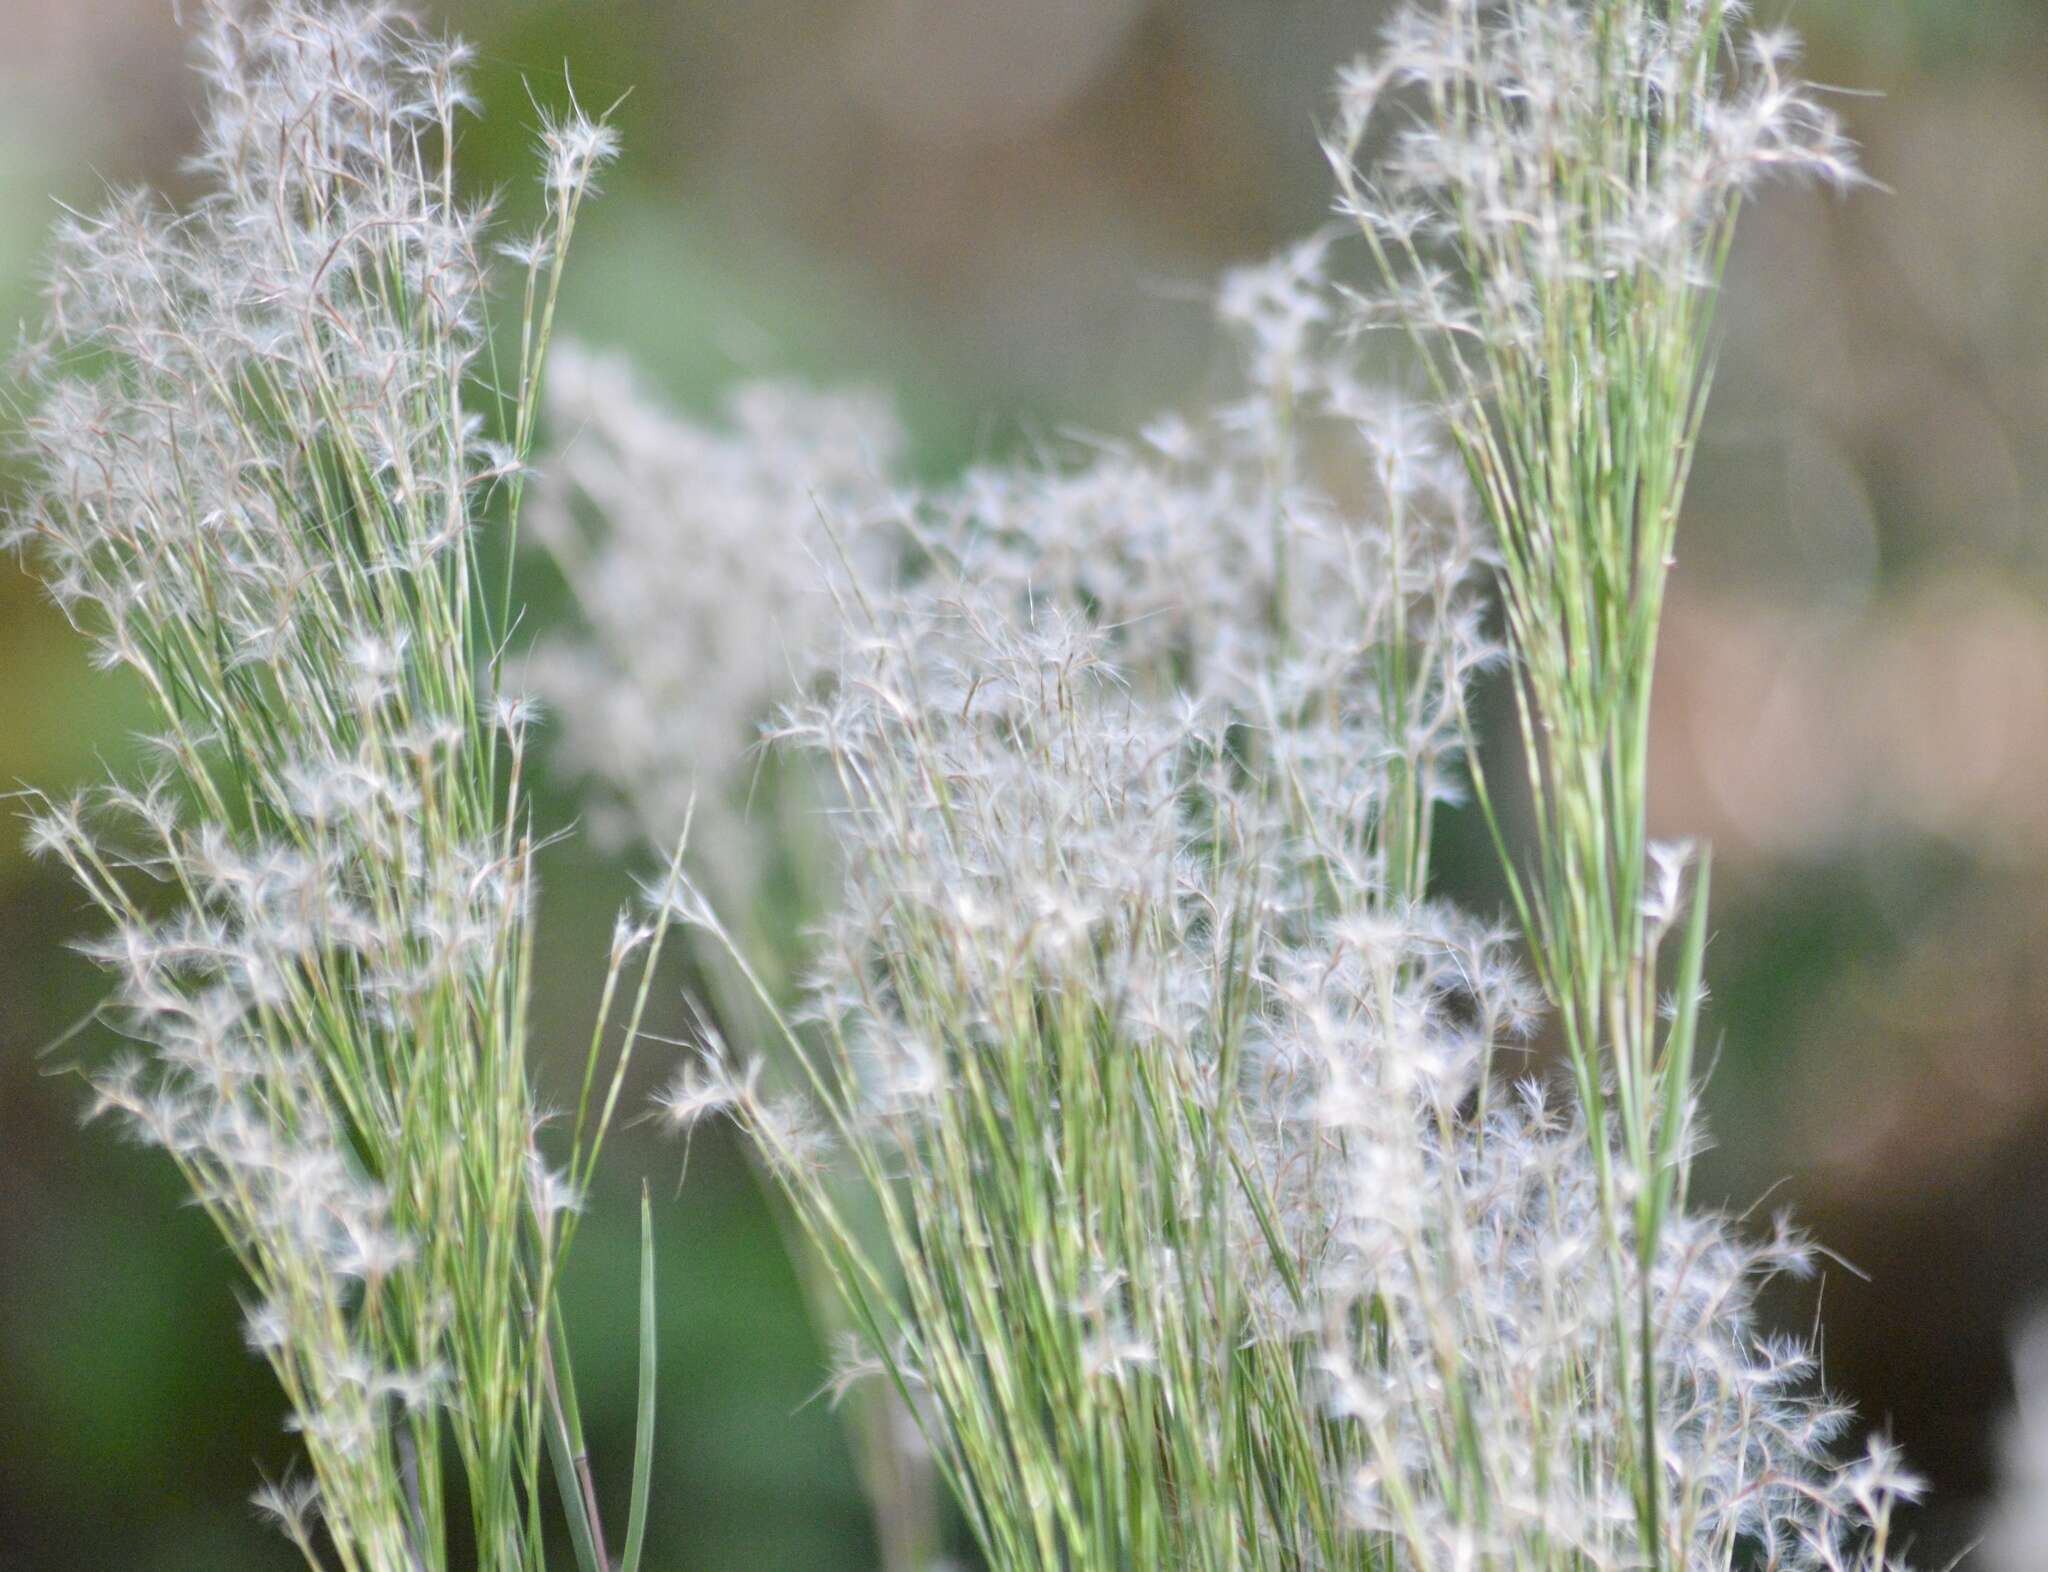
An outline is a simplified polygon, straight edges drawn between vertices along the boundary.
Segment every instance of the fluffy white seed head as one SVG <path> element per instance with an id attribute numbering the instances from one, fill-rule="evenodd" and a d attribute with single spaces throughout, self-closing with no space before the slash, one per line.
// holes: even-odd
<path id="1" fill-rule="evenodd" d="M 739 884 L 766 853 L 746 816 L 761 764 L 753 749 L 759 728 L 812 668 L 835 617 L 828 591 L 842 552 L 861 553 L 864 519 L 883 505 L 902 439 L 886 406 L 869 395 L 819 395 L 783 384 L 755 384 L 730 397 L 721 425 L 696 424 L 659 408 L 621 359 L 563 345 L 547 384 L 547 412 L 557 440 L 533 499 L 532 528 L 566 576 L 587 625 L 583 637 L 545 642 L 531 661 L 528 677 L 561 723 L 558 760 L 607 789 L 598 828 L 613 837 L 668 847 L 694 810 L 705 815 L 694 838 L 723 889 Z"/>

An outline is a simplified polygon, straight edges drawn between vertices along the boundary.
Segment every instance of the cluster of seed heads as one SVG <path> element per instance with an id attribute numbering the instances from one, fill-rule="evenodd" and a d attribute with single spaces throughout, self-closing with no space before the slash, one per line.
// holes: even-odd
<path id="1" fill-rule="evenodd" d="M 1847 1469 L 1831 1460 L 1848 1415 L 1818 1392 L 1808 1350 L 1759 1327 L 1754 1297 L 1771 1276 L 1808 1270 L 1804 1244 L 1685 1210 L 1664 1225 L 1648 1276 L 1664 1511 L 1655 1550 L 1643 1543 L 1632 1478 L 1640 1411 L 1613 1375 L 1638 1305 L 1634 1245 L 1605 1226 L 1593 1131 L 1517 1066 L 1543 1005 L 1503 934 L 1426 898 L 1430 810 L 1458 797 L 1467 687 L 1502 654 L 1485 636 L 1478 592 L 1491 559 L 1450 438 L 1427 410 L 1361 382 L 1334 331 L 1346 311 L 1315 245 L 1225 280 L 1219 311 L 1244 348 L 1244 389 L 1209 416 L 1162 418 L 1137 442 L 986 472 L 860 520 L 868 571 L 836 583 L 841 646 L 768 734 L 819 759 L 836 786 L 846 885 L 785 1054 L 758 1061 L 719 1041 L 683 1069 L 663 1104 L 676 1125 L 736 1116 L 785 1182 L 869 1335 L 847 1372 L 883 1372 L 917 1396 L 934 1445 L 995 1565 L 1521 1567 L 1883 1567 L 1890 1503 L 1916 1488 L 1883 1446 Z M 1646 919 L 1659 934 L 1677 919 L 1683 851 L 1657 847 Z M 717 930 L 716 902 L 678 892 L 680 918 Z"/>
<path id="2" fill-rule="evenodd" d="M 1216 310 L 1240 362 L 1231 397 L 1110 441 L 917 489 L 896 474 L 902 438 L 876 400 L 755 386 L 712 428 L 654 409 L 623 365 L 576 353 L 557 366 L 548 409 L 559 443 L 536 517 L 590 627 L 532 660 L 577 771 L 602 778 L 625 832 L 665 846 L 704 802 L 714 850 L 674 862 L 649 922 L 620 924 L 608 986 L 675 921 L 702 932 L 741 985 L 708 1001 L 703 1045 L 660 1101 L 675 1126 L 730 1116 L 751 1135 L 836 1283 L 852 1335 L 842 1381 L 892 1385 L 994 1568 L 1886 1572 L 1893 1506 L 1918 1488 L 1881 1442 L 1849 1464 L 1807 1348 L 1762 1330 L 1757 1291 L 1810 1253 L 1688 1203 L 1701 890 L 1686 853 L 1642 836 L 1640 720 L 1676 515 L 1702 400 L 1710 306 L 1740 198 L 1774 170 L 1852 183 L 1854 159 L 1778 34 L 1741 35 L 1738 0 L 1445 0 L 1405 8 L 1341 86 L 1329 153 L 1379 284 L 1341 287 L 1326 238 L 1224 280 Z M 96 1075 L 97 1106 L 173 1157 L 249 1278 L 248 1341 L 279 1373 L 309 1469 L 259 1497 L 312 1564 L 389 1572 L 448 1564 L 448 1517 L 466 1503 L 481 1567 L 542 1566 L 541 1435 L 562 1417 L 548 1327 L 561 1255 L 620 1081 L 592 1105 L 595 1041 L 562 1170 L 544 1162 L 524 1040 L 535 852 L 522 797 L 533 708 L 501 681 L 510 592 L 480 571 L 478 523 L 519 516 L 564 250 L 613 134 L 577 113 L 545 125 L 541 230 L 504 244 L 453 175 L 466 54 L 383 5 L 210 0 L 199 33 L 210 98 L 194 205 L 177 213 L 138 192 L 62 226 L 44 336 L 28 348 L 30 493 L 7 529 L 108 664 L 134 673 L 158 709 L 151 774 L 35 813 L 32 844 L 65 863 L 109 923 L 90 950 L 117 978 L 110 1017 L 137 1050 Z M 1508 933 L 1433 898 L 1433 824 L 1473 788 L 1498 835 L 1467 705 L 1478 678 L 1511 669 L 1542 846 L 1534 894 L 1514 885 L 1534 978 Z M 768 847 L 742 841 L 767 758 L 798 817 L 823 805 L 834 851 L 813 903 L 829 912 L 792 1008 L 725 915 L 759 916 Z M 1387 324 L 1407 333 L 1428 398 L 1403 397 L 1361 372 L 1356 339 Z M 1518 1056 L 1548 1008 L 1563 1023 L 1576 1095 L 1549 1093 Z M 524 298 L 516 338 L 492 345 L 489 305 L 501 271 Z M 1682 939 L 1681 988 L 1660 1012 L 1658 955 Z"/>
<path id="3" fill-rule="evenodd" d="M 449 1516 L 463 1507 L 443 1477 L 444 1459 L 460 1462 L 481 1566 L 536 1566 L 540 1522 L 533 1501 L 544 1337 L 557 1262 L 582 1181 L 542 1161 L 524 1039 L 533 852 L 521 791 L 531 710 L 495 682 L 506 611 L 477 565 L 478 523 L 515 511 L 561 249 L 613 137 L 577 115 L 545 128 L 545 224 L 514 265 L 528 302 L 516 357 L 485 377 L 497 272 L 489 208 L 459 194 L 452 161 L 469 54 L 385 5 L 214 2 L 201 6 L 196 32 L 208 103 L 193 171 L 202 195 L 181 211 L 134 191 L 59 226 L 44 332 L 25 353 L 29 487 L 7 530 L 106 664 L 133 674 L 156 709 L 144 778 L 38 811 L 31 843 L 66 864 L 111 927 L 88 948 L 116 977 L 109 1017 L 136 1049 L 96 1075 L 96 1106 L 171 1155 L 247 1275 L 247 1341 L 279 1374 L 309 1474 L 266 1490 L 262 1501 L 316 1566 L 315 1516 L 342 1566 L 393 1572 L 447 1564 Z"/>

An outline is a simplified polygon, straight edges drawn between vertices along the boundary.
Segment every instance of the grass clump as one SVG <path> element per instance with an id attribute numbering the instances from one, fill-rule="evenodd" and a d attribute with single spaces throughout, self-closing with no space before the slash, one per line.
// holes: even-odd
<path id="1" fill-rule="evenodd" d="M 456 1564 L 520 1570 L 544 1565 L 545 1436 L 578 1450 L 554 1297 L 581 1195 L 613 1106 L 586 1079 L 569 1138 L 550 1162 L 527 1057 L 535 843 L 524 796 L 531 709 L 497 681 L 514 608 L 484 564 L 483 532 L 516 522 L 562 263 L 584 195 L 616 147 L 604 126 L 573 114 L 544 128 L 545 220 L 509 265 L 523 301 L 514 362 L 499 364 L 486 313 L 501 266 L 488 208 L 461 195 L 453 166 L 468 54 L 385 5 L 204 4 L 195 32 L 207 99 L 193 204 L 176 212 L 138 191 L 61 225 L 48 293 L 48 326 L 28 362 L 30 493 L 8 529 L 105 666 L 133 674 L 156 709 L 144 774 L 35 815 L 33 843 L 68 866 L 109 927 L 89 948 L 117 979 L 107 1016 L 135 1050 L 93 1075 L 97 1108 L 170 1156 L 223 1236 L 246 1282 L 248 1343 L 276 1372 L 304 1447 L 305 1473 L 260 1496 L 310 1564 L 395 1572 Z M 572 1479 L 563 1500 L 581 1545 L 597 1536 L 586 1480 Z M 651 935 L 626 929 L 613 955 L 615 973 Z"/>
<path id="2" fill-rule="evenodd" d="M 762 1062 L 713 1040 L 664 1099 L 678 1124 L 727 1113 L 751 1132 L 834 1274 L 864 1343 L 843 1374 L 889 1379 L 919 1415 L 982 1553 L 993 1567 L 1636 1567 L 1653 1554 L 1640 1504 L 1645 1369 L 1663 1479 L 1654 1551 L 1673 1566 L 1887 1566 L 1890 1501 L 1912 1487 L 1882 1448 L 1848 1471 L 1829 1460 L 1844 1414 L 1814 1390 L 1808 1352 L 1759 1329 L 1753 1298 L 1770 1275 L 1807 1269 L 1805 1246 L 1672 1205 L 1648 1262 L 1605 1204 L 1627 1149 L 1583 1109 L 1522 1078 L 1515 1055 L 1543 1007 L 1505 935 L 1429 898 L 1433 816 L 1460 792 L 1466 686 L 1501 656 L 1484 636 L 1481 591 L 1493 555 L 1452 439 L 1416 408 L 1364 384 L 1320 324 L 1342 320 L 1314 246 L 1227 282 L 1221 301 L 1251 350 L 1245 396 L 1086 462 L 972 478 L 910 510 L 896 572 L 843 587 L 843 644 L 819 700 L 794 705 L 776 735 L 823 758 L 838 784 L 848 892 L 782 1053 Z M 683 884 L 669 902 L 680 920 L 723 935 L 714 904 Z"/>
<path id="3" fill-rule="evenodd" d="M 630 991 L 629 1046 L 652 985 L 625 979 L 677 923 L 697 933 L 706 1026 L 660 1107 L 678 1128 L 729 1115 L 787 1198 L 848 1353 L 834 1386 L 882 1393 L 863 1449 L 892 1568 L 933 1551 L 896 1417 L 908 1419 L 993 1569 L 1416 1572 L 1895 1568 L 1892 1509 L 1917 1488 L 1882 1442 L 1846 1466 L 1809 1349 L 1761 1328 L 1756 1293 L 1811 1252 L 1696 1209 L 1687 1193 L 1707 914 L 1705 862 L 1647 839 L 1647 724 L 1660 612 L 1711 362 L 1711 312 L 1741 198 L 1773 171 L 1855 180 L 1836 124 L 1733 0 L 1447 0 L 1405 7 L 1340 86 L 1329 156 L 1375 283 L 1344 288 L 1329 235 L 1224 280 L 1216 311 L 1241 360 L 1227 398 L 1109 442 L 916 490 L 889 473 L 898 437 L 873 402 L 756 387 L 714 431 L 651 409 L 619 365 L 574 356 L 552 395 L 568 441 L 537 515 L 593 631 L 534 659 L 630 836 L 661 847 L 698 815 L 722 828 L 615 931 L 603 1014 Z M 502 677 L 516 609 L 478 530 L 518 525 L 565 249 L 612 135 L 577 113 L 544 128 L 545 224 L 502 247 L 453 174 L 464 53 L 383 6 L 206 6 L 204 196 L 181 214 L 134 195 L 65 225 L 32 374 L 32 492 L 9 529 L 109 665 L 133 670 L 159 710 L 151 775 L 36 814 L 35 843 L 66 863 L 107 921 L 114 1020 L 138 1051 L 95 1077 L 99 1104 L 176 1160 L 248 1279 L 250 1341 L 279 1374 L 309 1469 L 263 1499 L 313 1566 L 540 1568 L 557 1508 L 585 1572 L 610 1572 L 554 1298 L 579 1202 L 621 1090 L 596 1032 L 555 1167 L 526 1058 L 535 842 L 523 796 L 533 712 Z M 1432 878 L 1437 817 L 1471 790 L 1502 851 L 1520 934 L 1455 911 Z M 1471 694 L 1496 669 L 1512 686 L 1535 845 L 1525 862 L 1476 749 Z M 1383 327 L 1408 343 L 1423 397 L 1375 383 L 1356 346 Z M 650 1491 L 651 1342 L 625 1566 L 638 1564 Z M 1519 1055 L 1546 1017 L 1564 1040 L 1570 1091 L 1548 1090 Z M 516 334 L 492 338 L 485 303 L 500 266 L 522 299 Z M 738 833 L 765 781 L 778 833 Z"/>
<path id="4" fill-rule="evenodd" d="M 1756 1291 L 1811 1258 L 1785 1229 L 1758 1241 L 1687 1202 L 1706 890 L 1644 830 L 1648 702 L 1665 574 L 1705 392 L 1712 302 L 1740 196 L 1775 168 L 1854 179 L 1835 123 L 1788 75 L 1789 42 L 1741 32 L 1735 5 L 1453 0 L 1398 12 L 1379 50 L 1343 77 L 1331 155 L 1379 282 L 1363 291 L 1330 285 L 1323 240 L 1226 281 L 1219 306 L 1247 350 L 1241 394 L 1200 421 L 1170 416 L 1134 445 L 970 479 L 906 507 L 895 568 L 841 585 L 844 649 L 777 734 L 826 760 L 838 782 L 849 892 L 802 1010 L 781 1019 L 795 1082 L 714 1041 L 667 1099 L 678 1122 L 729 1112 L 751 1132 L 835 1273 L 874 1369 L 915 1405 L 982 1552 L 995 1567 L 1891 1567 L 1891 1507 L 1917 1488 L 1881 1442 L 1849 1467 L 1831 1455 L 1848 1416 L 1817 1390 L 1809 1351 L 1760 1329 Z M 1523 983 L 1507 939 L 1431 900 L 1432 819 L 1462 789 L 1470 684 L 1504 653 L 1512 673 L 1537 838 L 1525 873 L 1475 762 L 1471 777 L 1502 848 L 1536 979 Z M 1395 325 L 1413 345 L 1430 394 L 1418 404 L 1369 386 L 1344 347 L 1358 331 Z M 1509 1068 L 1542 1003 L 1559 1023 L 1574 1078 L 1564 1103 Z M 1505 651 L 1484 638 L 1479 583 L 1502 585 Z M 671 909 L 718 936 L 716 906 L 685 884 Z"/>

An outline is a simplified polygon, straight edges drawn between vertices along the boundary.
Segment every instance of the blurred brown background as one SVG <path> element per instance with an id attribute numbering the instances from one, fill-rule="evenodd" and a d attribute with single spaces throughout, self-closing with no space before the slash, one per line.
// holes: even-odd
<path id="1" fill-rule="evenodd" d="M 1900 1439 L 1937 1490 L 1915 1527 L 1922 1565 L 1939 1565 L 1970 1543 L 2010 1391 L 2007 1336 L 2048 1290 L 2048 165 L 2048 9 L 2032 0 L 1802 0 L 1812 76 L 1870 94 L 1841 100 L 1882 189 L 1847 200 L 1776 192 L 1748 213 L 1724 312 L 1726 346 L 1685 532 L 1662 680 L 1656 806 L 1662 832 L 1709 834 L 1719 847 L 1714 1019 L 1720 1038 L 1703 1194 L 1736 1207 L 1786 1204 L 1850 1264 L 1781 1312 L 1821 1331 L 1834 1384 Z M 695 403 L 741 372 L 781 369 L 894 389 L 935 474 L 1034 429 L 1123 426 L 1201 381 L 1213 359 L 1200 293 L 1209 277 L 1320 222 L 1326 190 L 1314 132 L 1333 70 L 1367 41 L 1381 7 L 1362 0 L 453 0 L 434 11 L 481 46 L 486 119 L 469 134 L 472 175 L 522 204 L 533 92 L 558 101 L 566 65 L 586 105 L 617 99 L 629 151 L 582 236 L 566 318 L 582 337 L 630 347 L 662 386 Z M 36 1055 L 91 1009 L 95 980 L 64 945 L 84 924 L 71 892 L 0 832 L 0 1570 L 285 1568 L 243 1504 L 257 1467 L 289 1456 L 266 1375 L 241 1352 L 227 1263 L 160 1163 L 76 1122 L 81 1088 Z M 628 1133 L 583 1239 L 571 1323 L 587 1346 L 599 1457 L 630 1449 L 630 1189 L 641 1172 L 663 1179 L 664 1394 L 654 1542 L 665 1568 L 826 1569 L 874 1564 L 849 1467 L 774 1232 L 729 1149 L 707 1135 L 678 1196 L 676 1152 Z M 169 0 L 0 0 L 0 313 L 31 315 L 35 260 L 57 199 L 90 204 L 106 182 L 177 184 L 194 98 Z M 137 711 L 10 565 L 0 566 L 0 786 L 70 787 L 120 759 Z M 554 854 L 543 937 L 542 1040 L 575 1040 L 627 872 L 572 844 Z M 1497 901 L 1477 855 L 1455 872 L 1472 900 Z"/>

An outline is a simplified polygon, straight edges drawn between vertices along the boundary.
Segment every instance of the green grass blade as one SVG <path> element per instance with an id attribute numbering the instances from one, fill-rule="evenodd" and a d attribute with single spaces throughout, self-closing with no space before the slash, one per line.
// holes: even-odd
<path id="1" fill-rule="evenodd" d="M 548 1412 L 543 1426 L 561 1500 L 580 1572 L 608 1572 L 598 1549 L 578 1465 L 585 1452 L 580 1417 L 567 1361 L 559 1307 L 550 1318 L 547 1381 Z"/>
<path id="2" fill-rule="evenodd" d="M 657 1364 L 657 1341 L 653 1236 L 649 1195 L 643 1183 L 641 1245 L 640 1362 L 635 1459 L 630 1511 L 623 1559 L 618 1572 L 638 1572 L 644 1540 L 651 1487 Z"/>
<path id="3" fill-rule="evenodd" d="M 550 1421 L 545 1428 L 559 1493 L 568 1522 L 571 1539 L 580 1572 L 607 1572 L 599 1564 L 569 1442 L 559 1414 L 550 1414 Z"/>

